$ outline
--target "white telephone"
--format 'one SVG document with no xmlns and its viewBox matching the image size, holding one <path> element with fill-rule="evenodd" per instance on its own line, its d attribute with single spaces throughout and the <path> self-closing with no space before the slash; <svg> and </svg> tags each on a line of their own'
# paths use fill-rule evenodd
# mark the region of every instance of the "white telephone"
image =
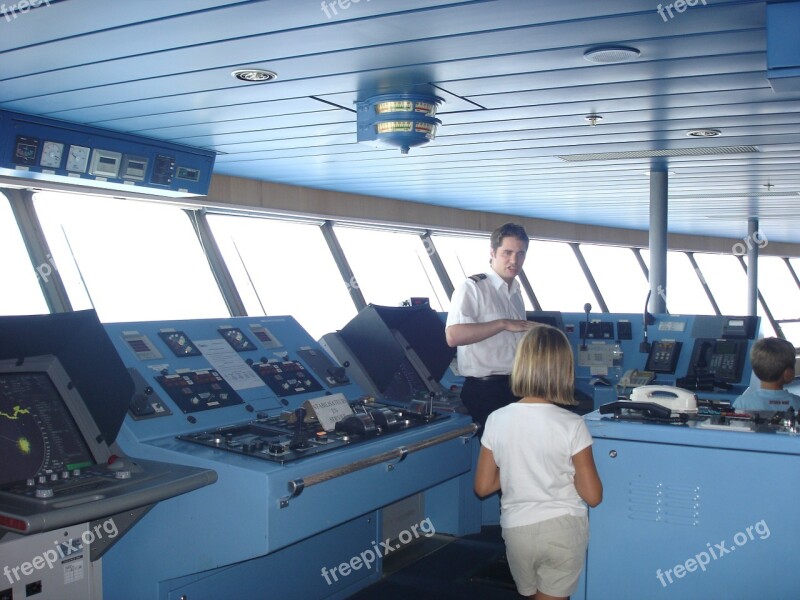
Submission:
<svg viewBox="0 0 800 600">
<path fill-rule="evenodd" d="M 622 388 L 634 388 L 650 384 L 655 378 L 655 373 L 651 371 L 641 371 L 632 369 L 625 372 L 617 385 Z"/>
<path fill-rule="evenodd" d="M 670 386 L 654 385 L 646 385 L 634 389 L 630 396 L 630 401 L 635 402 L 646 402 L 656 404 L 668 408 L 674 413 L 697 413 L 697 400 L 696 396 L 693 392 L 680 388 Z"/>
</svg>

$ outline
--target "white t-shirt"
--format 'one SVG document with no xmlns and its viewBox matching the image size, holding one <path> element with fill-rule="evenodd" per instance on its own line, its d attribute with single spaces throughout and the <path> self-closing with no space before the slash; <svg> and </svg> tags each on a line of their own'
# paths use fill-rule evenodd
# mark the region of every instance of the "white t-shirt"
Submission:
<svg viewBox="0 0 800 600">
<path fill-rule="evenodd" d="M 453 293 L 447 319 L 446 325 L 481 323 L 501 319 L 525 320 L 526 313 L 519 282 L 515 279 L 512 283 L 510 291 L 508 285 L 492 268 L 486 272 L 486 278 L 476 281 L 471 278 L 466 279 Z M 510 374 L 517 345 L 525 332 L 515 333 L 503 331 L 483 341 L 458 347 L 457 351 L 458 371 L 463 376 L 478 377 L 500 374 Z"/>
<path fill-rule="evenodd" d="M 571 459 L 574 455 L 592 444 L 591 434 L 580 416 L 553 404 L 516 402 L 491 413 L 486 422 L 481 444 L 491 451 L 500 470 L 501 496 L 501 526 L 505 528 L 528 525 L 563 515 L 586 516 L 587 510 L 574 485 L 575 469 Z"/>
</svg>

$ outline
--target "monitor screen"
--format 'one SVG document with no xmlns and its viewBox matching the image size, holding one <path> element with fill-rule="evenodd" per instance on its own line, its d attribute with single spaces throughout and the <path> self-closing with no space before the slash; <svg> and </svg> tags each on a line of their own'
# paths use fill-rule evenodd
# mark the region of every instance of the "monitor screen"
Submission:
<svg viewBox="0 0 800 600">
<path fill-rule="evenodd" d="M 47 371 L 7 370 L 0 367 L 0 468 L 0 485 L 53 473 L 59 474 L 63 472 L 95 465 L 96 461 L 65 401 L 64 397 Z"/>
</svg>

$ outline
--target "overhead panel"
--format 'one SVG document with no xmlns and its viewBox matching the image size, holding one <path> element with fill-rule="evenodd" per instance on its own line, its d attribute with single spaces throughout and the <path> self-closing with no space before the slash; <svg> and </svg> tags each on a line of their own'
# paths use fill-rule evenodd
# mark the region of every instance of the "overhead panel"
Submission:
<svg viewBox="0 0 800 600">
<path fill-rule="evenodd" d="M 0 111 L 0 174 L 22 180 L 57 182 L 103 189 L 153 194 L 174 197 L 207 195 L 215 157 L 213 152 L 122 133 L 25 114 Z"/>
</svg>

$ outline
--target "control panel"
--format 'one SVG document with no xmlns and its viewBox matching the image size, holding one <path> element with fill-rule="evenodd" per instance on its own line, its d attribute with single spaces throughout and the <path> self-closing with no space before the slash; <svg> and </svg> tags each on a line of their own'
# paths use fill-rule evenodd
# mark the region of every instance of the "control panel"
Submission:
<svg viewBox="0 0 800 600">
<path fill-rule="evenodd" d="M 393 355 L 398 361 L 386 364 L 381 385 L 398 390 L 394 399 L 376 398 L 357 384 L 353 364 L 333 358 L 291 315 L 104 324 L 105 332 L 131 375 L 134 387 L 118 442 L 128 455 L 213 469 L 220 476 L 217 484 L 185 497 L 178 511 L 150 513 L 135 528 L 141 532 L 136 544 L 119 546 L 103 558 L 105 590 L 113 597 L 129 596 L 134 589 L 144 597 L 156 582 L 170 581 L 170 589 L 192 591 L 198 576 L 233 594 L 256 566 L 276 582 L 278 595 L 312 597 L 343 595 L 360 579 L 374 576 L 375 567 L 328 586 L 322 578 L 308 577 L 283 584 L 288 556 L 329 553 L 333 565 L 349 559 L 352 551 L 340 543 L 330 544 L 331 531 L 342 531 L 338 539 L 357 537 L 356 547 L 369 547 L 371 540 L 382 539 L 375 528 L 375 512 L 399 500 L 437 488 L 425 508 L 446 529 L 462 488 L 451 484 L 469 473 L 475 448 L 475 427 L 468 415 L 438 409 L 426 394 L 422 399 L 401 393 L 402 385 L 394 384 L 400 359 L 406 356 L 393 332 L 369 341 L 376 365 Z M 170 543 L 178 550 L 156 564 L 151 557 L 163 553 L 162 531 L 170 530 Z M 213 566 L 206 562 L 209 540 L 213 540 Z M 402 328 L 403 315 L 392 315 L 395 330 Z M 407 373 L 425 380 L 412 362 Z M 413 331 L 405 330 L 417 345 Z"/>
<path fill-rule="evenodd" d="M 758 333 L 758 318 L 745 316 L 687 315 L 603 313 L 597 316 L 585 313 L 562 313 L 556 321 L 570 340 L 576 360 L 576 389 L 594 397 L 594 407 L 616 400 L 618 396 L 627 397 L 633 388 L 648 384 L 672 386 L 702 392 L 703 396 L 715 400 L 732 401 L 746 389 L 751 379 L 749 351 Z M 527 319 L 536 320 L 536 313 L 530 313 Z M 546 317 L 552 321 L 553 317 L 547 312 Z"/>
<path fill-rule="evenodd" d="M 47 118 L 0 110 L 0 174 L 17 178 L 58 182 L 109 189 L 177 197 L 207 195 L 215 157 L 212 152 L 89 126 L 69 123 Z"/>
<path fill-rule="evenodd" d="M 351 405 L 346 416 L 335 422 L 333 430 L 326 430 L 315 416 L 308 418 L 306 409 L 302 407 L 293 412 L 289 411 L 273 416 L 265 414 L 246 424 L 221 428 L 178 436 L 180 439 L 222 450 L 273 462 L 284 463 L 318 454 L 335 450 L 358 443 L 421 426 L 444 417 L 437 413 L 426 411 L 424 405 L 420 406 L 422 412 L 379 403 L 370 402 Z"/>
</svg>

